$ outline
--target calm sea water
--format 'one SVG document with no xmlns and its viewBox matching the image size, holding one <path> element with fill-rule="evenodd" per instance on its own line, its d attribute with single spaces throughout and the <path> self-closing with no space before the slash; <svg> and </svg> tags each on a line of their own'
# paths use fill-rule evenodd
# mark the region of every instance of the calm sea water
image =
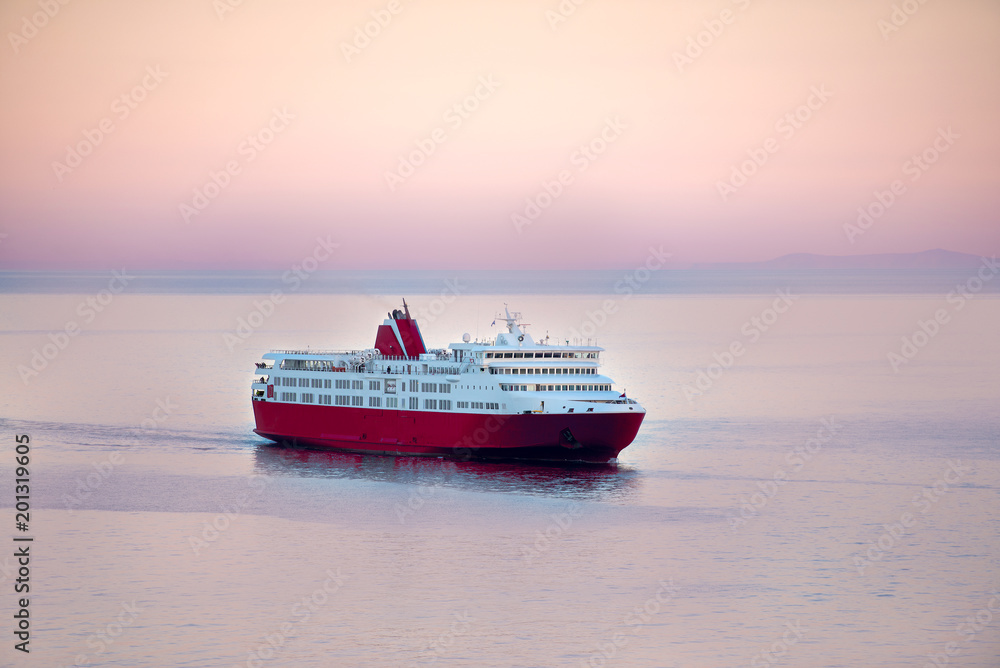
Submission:
<svg viewBox="0 0 1000 668">
<path fill-rule="evenodd" d="M 1 637 L 0 664 L 16 666 L 853 666 L 1000 666 L 1000 352 L 997 345 L 1000 299 L 981 293 L 959 305 L 937 295 L 835 295 L 828 291 L 780 302 L 776 295 L 617 297 L 609 310 L 602 295 L 413 297 L 410 301 L 430 346 L 493 333 L 489 323 L 504 301 L 523 313 L 535 336 L 593 336 L 605 349 L 605 370 L 649 411 L 637 440 L 610 467 L 559 467 L 362 456 L 278 449 L 253 435 L 249 385 L 255 360 L 270 347 L 368 347 L 394 296 L 290 294 L 262 319 L 264 295 L 120 294 L 98 311 L 83 294 L 0 294 L 2 515 L 14 531 L 14 435 L 31 436 L 31 655 L 16 652 L 10 630 Z M 12 631 L 14 563 L 11 547 L 0 551 L 0 605 Z M 22 371 L 71 321 L 81 329 L 34 375 Z M 236 326 L 249 319 L 260 324 L 243 339 Z"/>
</svg>

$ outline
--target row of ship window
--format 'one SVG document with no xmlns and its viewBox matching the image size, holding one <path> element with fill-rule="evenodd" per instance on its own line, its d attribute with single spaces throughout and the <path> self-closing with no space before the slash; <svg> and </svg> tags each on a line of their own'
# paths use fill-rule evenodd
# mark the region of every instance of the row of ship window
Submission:
<svg viewBox="0 0 1000 668">
<path fill-rule="evenodd" d="M 293 387 L 309 387 L 323 389 L 332 389 L 332 381 L 327 379 L 291 378 L 285 377 L 274 377 L 274 386 Z M 349 387 L 352 381 L 338 379 L 336 386 L 337 389 L 363 389 L 364 381 L 353 381 L 358 386 L 354 388 Z"/>
<path fill-rule="evenodd" d="M 292 360 L 284 359 L 277 367 L 282 370 L 295 371 L 305 371 L 342 372 L 346 370 L 346 366 L 335 366 L 335 362 L 328 360 Z M 419 365 L 404 364 L 377 366 L 387 373 L 411 373 L 415 368 L 419 369 Z M 459 367 L 433 367 L 429 368 L 430 373 L 438 373 L 459 374 Z M 256 368 L 274 368 L 264 365 Z M 530 353 L 525 353 L 523 357 L 531 357 Z M 503 357 L 502 353 L 497 353 L 497 358 Z M 516 357 L 521 358 L 521 354 L 517 353 Z M 424 364 L 426 374 L 428 370 Z M 362 370 L 366 365 L 361 365 Z M 541 352 L 537 355 L 541 358 Z M 573 357 L 569 353 L 567 357 Z"/>
<path fill-rule="evenodd" d="M 423 383 L 416 380 L 409 380 L 409 391 L 414 393 L 418 391 L 428 393 L 451 393 L 451 383 Z"/>
<path fill-rule="evenodd" d="M 369 391 L 382 391 L 382 380 L 359 380 L 339 379 L 333 380 L 327 379 L 294 378 L 284 377 L 274 377 L 274 386 L 331 389 L 365 390 L 366 386 Z M 416 380 L 409 380 L 409 392 L 440 393 L 451 393 L 452 387 L 450 383 L 423 383 Z M 386 382 L 385 393 L 396 393 L 396 383 L 394 379 Z"/>
<path fill-rule="evenodd" d="M 455 406 L 460 409 L 468 409 L 499 410 L 500 408 L 499 403 L 485 402 L 480 402 L 458 401 Z"/>
<path fill-rule="evenodd" d="M 279 392 L 279 401 L 311 404 L 365 407 L 364 397 L 355 395 L 332 395 L 308 393 Z M 431 410 L 452 410 L 453 402 L 458 409 L 469 409 L 499 410 L 499 404 L 491 402 L 475 402 L 461 401 L 455 402 L 443 399 L 423 399 L 422 406 L 419 397 L 410 396 L 404 407 L 414 411 L 420 408 Z M 367 406 L 371 408 L 399 408 L 399 397 L 382 397 L 372 396 L 368 397 Z"/>
<path fill-rule="evenodd" d="M 486 352 L 486 359 L 592 359 L 597 359 L 599 353 L 595 352 Z"/>
<path fill-rule="evenodd" d="M 356 406 L 361 407 L 365 406 L 365 397 L 354 395 L 335 395 L 321 394 L 317 395 L 313 393 L 279 392 L 278 396 L 279 400 L 285 402 L 295 402 L 311 404 L 346 406 Z M 368 397 L 367 406 L 372 407 L 383 408 L 383 397 Z M 398 397 L 385 397 L 385 408 L 398 408 Z"/>
<path fill-rule="evenodd" d="M 280 363 L 279 368 L 287 370 L 324 371 L 332 371 L 337 368 L 332 360 L 310 360 L 288 359 L 282 359 Z"/>
<path fill-rule="evenodd" d="M 520 368 L 498 368 L 490 367 L 490 374 L 498 374 L 531 375 L 535 374 L 546 375 L 575 375 L 579 374 L 586 375 L 596 375 L 598 369 L 590 368 L 536 368 L 532 367 Z"/>
<path fill-rule="evenodd" d="M 501 384 L 500 388 L 504 391 L 610 391 L 612 386 L 608 384 L 590 385 L 557 385 L 535 384 L 529 385 Z"/>
<path fill-rule="evenodd" d="M 604 384 L 592 385 L 535 384 L 529 385 L 501 384 L 501 390 L 508 391 L 611 391 L 611 385 Z M 276 386 L 305 387 L 331 389 L 331 379 L 286 378 L 274 378 Z M 410 392 L 437 393 L 451 393 L 451 383 L 424 383 L 414 380 L 409 380 L 409 388 Z M 365 380 L 346 380 L 336 379 L 336 389 L 365 390 Z M 347 395 L 336 395 L 336 405 L 363 406 L 363 397 Z M 314 393 L 302 393 L 302 403 L 317 403 L 330 405 L 330 395 L 320 395 L 320 401 L 316 402 Z M 436 409 L 434 402 L 442 404 L 442 410 L 450 410 L 451 401 L 426 399 L 424 408 Z M 379 380 L 368 380 L 368 391 L 381 391 L 383 383 Z M 296 401 L 296 393 L 280 392 L 281 401 Z M 369 407 L 382 407 L 382 397 L 369 397 Z M 397 397 L 386 397 L 385 407 L 397 408 Z M 531 372 L 531 369 L 500 369 L 502 373 L 519 372 Z M 409 397 L 410 409 L 416 409 L 419 401 L 417 397 Z M 394 382 L 392 388 L 386 386 L 386 392 L 395 392 Z M 595 371 L 581 368 L 579 371 Z"/>
<path fill-rule="evenodd" d="M 337 379 L 334 381 L 327 379 L 293 378 L 282 377 L 274 377 L 274 385 L 278 386 L 299 387 L 326 389 L 344 389 L 361 390 L 365 389 L 365 380 L 359 380 Z M 381 391 L 381 380 L 369 380 L 368 383 L 368 390 Z"/>
</svg>

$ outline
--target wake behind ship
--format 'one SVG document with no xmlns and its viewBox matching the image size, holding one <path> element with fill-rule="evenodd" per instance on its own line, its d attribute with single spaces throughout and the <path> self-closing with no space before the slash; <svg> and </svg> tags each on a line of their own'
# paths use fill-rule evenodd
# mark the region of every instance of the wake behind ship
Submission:
<svg viewBox="0 0 1000 668">
<path fill-rule="evenodd" d="M 613 389 L 613 381 L 600 373 L 600 346 L 550 345 L 547 339 L 536 342 L 524 329 L 519 314 L 505 311 L 506 331 L 498 333 L 495 340 L 470 342 L 470 335 L 444 349 L 426 350 L 422 335 L 404 300 L 402 309 L 394 310 L 378 329 L 374 348 L 349 351 L 272 350 L 258 364 L 251 391 L 257 434 L 278 443 L 376 454 L 433 456 L 466 459 L 511 459 L 607 463 L 634 440 L 646 412 L 641 405 Z"/>
</svg>

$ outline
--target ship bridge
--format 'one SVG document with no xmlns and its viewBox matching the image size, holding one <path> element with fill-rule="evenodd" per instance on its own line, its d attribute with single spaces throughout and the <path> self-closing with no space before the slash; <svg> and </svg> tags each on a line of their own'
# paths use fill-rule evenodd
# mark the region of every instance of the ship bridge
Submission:
<svg viewBox="0 0 1000 668">
<path fill-rule="evenodd" d="M 526 330 L 527 324 L 521 322 L 522 317 L 520 312 L 511 313 L 506 307 L 504 313 L 498 315 L 494 321 L 503 320 L 506 324 L 506 331 L 498 333 L 494 341 L 470 343 L 469 334 L 464 335 L 462 343 L 449 344 L 449 349 L 459 351 L 458 358 L 492 359 L 559 359 L 582 358 L 596 360 L 604 349 L 598 346 L 568 346 L 551 345 L 548 336 L 537 342 Z"/>
</svg>

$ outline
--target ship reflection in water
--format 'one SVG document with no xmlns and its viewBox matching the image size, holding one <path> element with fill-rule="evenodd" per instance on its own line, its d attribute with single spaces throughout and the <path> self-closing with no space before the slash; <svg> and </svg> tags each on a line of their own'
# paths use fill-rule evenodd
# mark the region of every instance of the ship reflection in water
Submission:
<svg viewBox="0 0 1000 668">
<path fill-rule="evenodd" d="M 435 485 L 482 492 L 522 494 L 593 501 L 625 502 L 638 493 L 642 475 L 630 466 L 611 464 L 526 464 L 514 462 L 459 461 L 440 458 L 369 455 L 345 452 L 291 448 L 270 444 L 258 444 L 255 450 L 255 472 L 271 476 L 294 476 L 368 480 L 380 482 L 428 486 Z"/>
</svg>

